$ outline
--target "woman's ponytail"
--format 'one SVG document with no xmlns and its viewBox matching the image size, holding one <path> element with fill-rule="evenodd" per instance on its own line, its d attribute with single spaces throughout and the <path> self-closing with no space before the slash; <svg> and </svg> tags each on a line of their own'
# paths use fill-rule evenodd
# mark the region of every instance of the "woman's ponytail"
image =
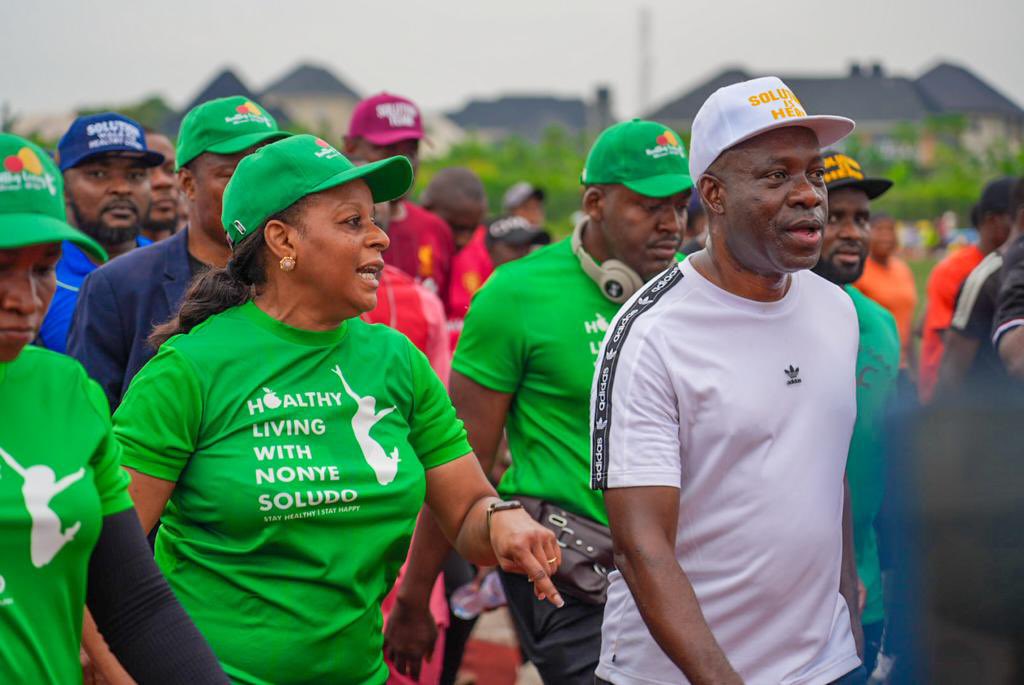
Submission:
<svg viewBox="0 0 1024 685">
<path fill-rule="evenodd" d="M 212 268 L 196 278 L 189 287 L 175 316 L 168 321 L 155 327 L 148 339 L 149 346 L 156 349 L 173 336 L 187 333 L 212 316 L 245 303 L 255 295 L 255 287 L 264 283 L 266 279 L 263 256 L 265 244 L 262 228 L 238 246 L 226 268 Z"/>
<path fill-rule="evenodd" d="M 212 316 L 245 303 L 255 296 L 257 288 L 267 281 L 265 264 L 266 244 L 264 232 L 265 225 L 274 219 L 295 226 L 302 233 L 304 229 L 302 216 L 311 196 L 305 196 L 268 219 L 257 231 L 236 246 L 226 268 L 213 268 L 196 278 L 189 287 L 176 315 L 168 321 L 155 327 L 147 341 L 155 350 L 170 338 L 179 334 L 186 334 Z"/>
</svg>

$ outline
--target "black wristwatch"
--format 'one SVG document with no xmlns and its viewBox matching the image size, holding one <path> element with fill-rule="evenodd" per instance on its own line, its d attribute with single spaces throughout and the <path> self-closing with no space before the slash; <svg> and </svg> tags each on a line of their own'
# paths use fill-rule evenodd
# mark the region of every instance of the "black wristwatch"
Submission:
<svg viewBox="0 0 1024 685">
<path fill-rule="evenodd" d="M 522 503 L 518 500 L 510 500 L 508 501 L 503 501 L 491 502 L 488 506 L 486 512 L 487 517 L 486 519 L 488 534 L 490 534 L 491 518 L 493 513 L 498 512 L 516 509 L 522 509 L 523 507 Z"/>
</svg>

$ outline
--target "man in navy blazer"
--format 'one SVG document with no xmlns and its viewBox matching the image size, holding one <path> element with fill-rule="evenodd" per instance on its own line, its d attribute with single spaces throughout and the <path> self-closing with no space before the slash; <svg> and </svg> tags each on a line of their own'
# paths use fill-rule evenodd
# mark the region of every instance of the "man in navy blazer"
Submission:
<svg viewBox="0 0 1024 685">
<path fill-rule="evenodd" d="M 125 254 L 90 273 L 81 286 L 67 341 L 67 352 L 81 362 L 89 375 L 103 388 L 113 411 L 119 404 L 133 377 L 156 352 L 147 341 L 154 327 L 174 316 L 192 279 L 210 267 L 225 267 L 231 254 L 221 223 L 222 193 L 240 159 L 260 147 L 290 134 L 280 130 L 275 120 L 242 96 L 207 101 L 192 109 L 182 120 L 176 148 L 176 167 L 188 207 L 189 227 L 163 241 Z"/>
<path fill-rule="evenodd" d="M 188 228 L 167 239 L 129 253 L 90 273 L 82 284 L 68 337 L 68 353 L 84 365 L 88 374 L 101 385 L 113 410 L 118 405 L 132 378 L 155 353 L 146 340 L 154 325 L 167 321 L 176 311 L 192 278 L 187 247 Z"/>
</svg>

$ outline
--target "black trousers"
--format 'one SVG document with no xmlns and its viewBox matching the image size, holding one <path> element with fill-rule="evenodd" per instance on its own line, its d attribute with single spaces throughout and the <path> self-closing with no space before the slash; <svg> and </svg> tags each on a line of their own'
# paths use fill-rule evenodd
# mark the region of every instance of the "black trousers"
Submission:
<svg viewBox="0 0 1024 685">
<path fill-rule="evenodd" d="M 446 632 L 440 685 L 454 685 L 460 667 L 462 662 L 467 644 L 478 617 L 467 620 L 460 619 L 451 612 L 449 628 Z M 451 595 L 461 586 L 472 581 L 476 574 L 476 569 L 453 550 L 451 550 L 445 560 L 443 567 L 446 603 L 450 604 Z"/>
<path fill-rule="evenodd" d="M 582 602 L 563 593 L 565 604 L 560 610 L 545 600 L 538 600 L 533 593 L 533 588 L 525 576 L 499 571 L 522 650 L 527 659 L 533 663 L 546 685 L 592 685 L 600 654 L 603 605 L 594 605 Z"/>
</svg>

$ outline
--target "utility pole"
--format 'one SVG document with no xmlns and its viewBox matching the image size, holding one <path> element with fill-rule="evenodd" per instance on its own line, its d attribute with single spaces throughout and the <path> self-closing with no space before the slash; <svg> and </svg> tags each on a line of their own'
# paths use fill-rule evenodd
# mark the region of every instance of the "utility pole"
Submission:
<svg viewBox="0 0 1024 685">
<path fill-rule="evenodd" d="M 649 7 L 641 7 L 638 11 L 638 47 L 637 52 L 638 58 L 637 69 L 637 116 L 645 116 L 651 103 L 651 95 L 652 73 L 653 66 L 651 52 L 651 12 Z"/>
</svg>

